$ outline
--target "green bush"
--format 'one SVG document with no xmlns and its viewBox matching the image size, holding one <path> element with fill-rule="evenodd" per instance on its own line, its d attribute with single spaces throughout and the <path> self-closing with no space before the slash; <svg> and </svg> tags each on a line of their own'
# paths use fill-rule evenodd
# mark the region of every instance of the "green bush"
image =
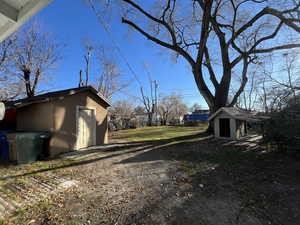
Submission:
<svg viewBox="0 0 300 225">
<path fill-rule="evenodd" d="M 265 142 L 276 145 L 277 149 L 282 150 L 300 150 L 300 104 L 290 104 L 282 110 L 278 112 L 271 113 L 270 116 L 271 118 L 265 123 L 264 130 L 264 138 Z"/>
</svg>

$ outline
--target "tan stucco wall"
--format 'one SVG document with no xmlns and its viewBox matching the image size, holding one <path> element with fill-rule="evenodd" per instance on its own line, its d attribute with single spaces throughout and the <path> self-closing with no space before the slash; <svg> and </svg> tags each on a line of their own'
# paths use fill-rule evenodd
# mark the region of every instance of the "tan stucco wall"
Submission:
<svg viewBox="0 0 300 225">
<path fill-rule="evenodd" d="M 76 141 L 77 140 L 76 133 L 77 106 L 82 106 L 96 109 L 96 144 L 98 145 L 103 144 L 108 142 L 107 110 L 103 107 L 105 104 L 93 94 L 87 91 L 58 99 L 52 102 L 34 104 L 30 106 L 24 107 L 18 110 L 17 125 L 18 130 L 43 130 L 52 131 L 53 135 L 50 141 L 50 153 L 52 157 L 61 153 L 70 151 L 75 149 Z"/>
<path fill-rule="evenodd" d="M 108 120 L 107 116 L 108 110 L 101 106 L 104 103 L 101 103 L 97 97 L 91 94 L 90 93 L 87 97 L 87 107 L 96 108 L 96 123 L 97 121 L 96 130 L 96 144 L 98 145 L 103 144 L 107 144 L 108 142 Z"/>
<path fill-rule="evenodd" d="M 17 130 L 42 131 L 53 131 L 53 103 L 49 102 L 45 103 L 34 104 L 17 110 Z"/>
<path fill-rule="evenodd" d="M 102 105 L 104 104 L 93 94 L 89 92 L 81 93 L 63 98 L 61 100 L 55 101 L 54 106 L 54 131 L 55 129 L 54 135 L 50 142 L 51 152 L 54 156 L 55 155 L 72 150 L 76 149 L 77 131 L 76 123 L 77 111 L 77 106 L 83 106 L 89 108 L 96 108 L 96 145 L 106 144 L 108 141 L 107 111 Z"/>
</svg>

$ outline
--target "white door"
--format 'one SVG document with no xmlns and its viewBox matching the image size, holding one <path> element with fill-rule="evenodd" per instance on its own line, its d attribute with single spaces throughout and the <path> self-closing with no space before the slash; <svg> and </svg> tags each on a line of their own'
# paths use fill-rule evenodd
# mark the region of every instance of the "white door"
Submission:
<svg viewBox="0 0 300 225">
<path fill-rule="evenodd" d="M 94 109 L 90 109 L 81 107 L 78 108 L 77 121 L 77 149 L 85 148 L 90 146 L 95 145 L 96 127 L 95 113 Z"/>
</svg>

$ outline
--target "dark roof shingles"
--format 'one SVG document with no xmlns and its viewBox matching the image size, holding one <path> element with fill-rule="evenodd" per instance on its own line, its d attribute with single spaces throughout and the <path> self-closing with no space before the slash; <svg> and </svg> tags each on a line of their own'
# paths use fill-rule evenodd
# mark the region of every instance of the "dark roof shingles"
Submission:
<svg viewBox="0 0 300 225">
<path fill-rule="evenodd" d="M 58 98 L 68 96 L 86 91 L 90 91 L 96 95 L 101 99 L 109 106 L 111 106 L 111 103 L 103 96 L 97 92 L 94 88 L 90 86 L 85 86 L 87 87 L 72 88 L 58 91 L 50 92 L 34 96 L 35 97 L 20 99 L 15 101 L 7 102 L 6 105 L 8 107 L 20 107 L 26 105 L 57 99 Z"/>
</svg>

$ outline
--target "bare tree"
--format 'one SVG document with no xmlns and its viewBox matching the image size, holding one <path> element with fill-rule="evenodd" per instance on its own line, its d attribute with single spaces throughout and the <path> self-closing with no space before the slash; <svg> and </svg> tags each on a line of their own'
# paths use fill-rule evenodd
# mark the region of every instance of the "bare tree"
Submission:
<svg viewBox="0 0 300 225">
<path fill-rule="evenodd" d="M 199 110 L 201 110 L 203 108 L 200 104 L 196 103 L 195 102 L 192 106 L 191 108 L 190 106 L 190 111 L 193 112 Z"/>
<path fill-rule="evenodd" d="M 111 116 L 118 117 L 123 117 L 130 118 L 132 116 L 134 109 L 133 104 L 132 103 L 126 100 L 120 100 L 116 102 L 115 102 L 111 108 L 109 109 Z"/>
<path fill-rule="evenodd" d="M 13 100 L 23 95 L 24 95 L 24 85 L 17 80 L 12 77 L 6 76 L 0 78 L 0 101 L 8 101 Z"/>
<path fill-rule="evenodd" d="M 166 96 L 162 98 L 163 99 L 159 102 L 158 109 L 158 113 L 160 118 L 161 124 L 162 125 L 167 125 L 168 121 L 169 123 L 169 118 L 171 113 L 173 104 L 172 101 L 171 96 Z"/>
<path fill-rule="evenodd" d="M 85 53 L 84 57 L 86 66 L 85 73 L 85 79 L 83 79 L 82 70 L 80 70 L 79 77 L 79 86 L 87 86 L 89 81 L 90 71 L 91 66 L 100 71 L 100 75 L 96 79 L 96 83 L 94 82 L 93 86 L 104 96 L 108 99 L 112 99 L 113 95 L 123 90 L 129 86 L 129 82 L 122 79 L 123 75 L 120 71 L 116 60 L 111 54 L 106 52 L 104 47 L 100 46 L 93 45 L 89 40 L 84 42 L 85 49 Z M 93 58 L 93 64 L 90 63 Z"/>
<path fill-rule="evenodd" d="M 296 56 L 292 53 L 284 53 L 284 58 L 282 58 L 282 54 L 275 56 L 275 54 L 271 54 L 267 56 L 263 63 L 259 63 L 248 75 L 249 81 L 246 86 L 244 92 L 240 96 L 237 102 L 237 106 L 249 110 L 262 110 L 267 113 L 281 110 L 283 108 L 287 101 L 291 99 L 291 97 L 295 98 L 297 92 L 293 85 L 296 85 L 298 76 L 297 76 L 299 69 L 296 65 Z M 290 58 L 290 54 L 293 55 Z"/>
<path fill-rule="evenodd" d="M 2 73 L 5 69 L 5 64 L 11 60 L 13 56 L 13 51 L 14 45 L 16 41 L 16 36 L 14 35 L 10 37 L 2 42 L 1 41 L 0 48 L 0 70 Z"/>
<path fill-rule="evenodd" d="M 134 108 L 134 113 L 137 114 L 144 114 L 145 112 L 145 108 L 141 106 L 138 106 Z"/>
<path fill-rule="evenodd" d="M 166 125 L 170 122 L 178 123 L 183 115 L 187 113 L 188 109 L 186 105 L 186 104 L 183 103 L 183 100 L 181 96 L 176 94 L 174 94 L 167 96 L 163 97 L 158 106 L 158 111 L 162 125 Z"/>
<path fill-rule="evenodd" d="M 155 99 L 153 98 L 152 91 L 150 96 L 145 95 L 144 92 L 143 87 L 140 88 L 142 98 L 141 100 L 148 116 L 148 120 L 147 124 L 148 126 L 152 126 L 153 124 L 153 116 L 155 112 Z M 151 86 L 151 83 L 150 84 Z"/>
<path fill-rule="evenodd" d="M 253 70 L 255 71 L 251 71 L 248 76 L 248 80 L 247 84 L 244 89 L 244 90 L 238 98 L 236 104 L 237 107 L 242 108 L 246 110 L 251 111 L 255 110 L 257 108 L 258 96 L 259 83 L 260 79 L 258 77 L 257 70 Z"/>
<path fill-rule="evenodd" d="M 298 85 L 299 87 L 299 67 L 297 61 L 299 55 L 297 52 L 293 52 L 289 51 L 291 52 L 286 52 L 279 56 L 273 54 L 269 54 L 267 62 L 261 64 L 261 69 L 257 71 L 262 75 L 257 81 L 258 83 L 258 87 L 257 91 L 259 95 L 259 99 L 263 106 L 265 112 L 272 112 L 281 110 L 287 103 L 287 101 L 296 100 L 297 95 L 299 92 Z M 276 59 L 280 57 L 281 60 Z"/>
<path fill-rule="evenodd" d="M 90 71 L 91 59 L 92 54 L 94 50 L 94 47 L 92 43 L 88 40 L 84 40 L 83 43 L 85 51 L 84 57 L 85 65 L 85 77 L 84 86 L 88 86 L 89 80 Z M 82 72 L 80 72 L 81 80 L 82 83 Z"/>
<path fill-rule="evenodd" d="M 170 119 L 170 123 L 171 122 L 174 124 L 179 124 L 181 120 L 184 117 L 182 116 L 188 112 L 188 108 L 186 104 L 183 101 L 182 97 L 179 95 L 174 94 L 172 95 L 171 96 L 173 104 L 172 111 Z"/>
<path fill-rule="evenodd" d="M 11 64 L 12 60 L 14 56 L 14 48 L 16 40 L 16 35 L 12 35 L 12 36 L 5 40 L 0 44 L 0 100 L 3 101 L 12 100 L 21 95 L 23 87 L 19 81 L 17 78 L 16 80 L 14 76 L 9 76 L 8 73 L 8 68 Z"/>
<path fill-rule="evenodd" d="M 190 65 L 199 91 L 206 101 L 212 113 L 224 106 L 234 106 L 248 81 L 247 73 L 250 64 L 256 62 L 258 56 L 270 52 L 300 47 L 300 43 L 291 38 L 279 39 L 281 32 L 285 30 L 300 32 L 299 13 L 300 1 L 290 0 L 284 2 L 261 0 L 207 0 L 179 1 L 175 0 L 153 1 L 153 11 L 148 4 L 130 0 L 121 0 L 129 8 L 122 19 L 123 23 L 128 25 L 149 40 L 173 52 L 178 56 L 182 56 Z M 232 75 L 235 70 L 241 74 L 241 82 L 229 103 L 229 92 L 232 82 Z M 142 20 L 136 16 L 141 15 L 146 21 L 150 21 L 150 26 L 144 26 L 148 23 L 137 23 Z M 205 78 L 207 74 L 211 81 Z"/>
<path fill-rule="evenodd" d="M 123 90 L 129 86 L 129 82 L 125 81 L 121 79 L 123 76 L 119 70 L 117 65 L 114 61 L 106 59 L 101 59 L 100 61 L 102 69 L 102 73 L 98 79 L 97 90 L 105 96 L 106 98 L 111 99 L 113 95 Z"/>
<path fill-rule="evenodd" d="M 43 32 L 38 25 L 34 24 L 29 27 L 22 28 L 24 29 L 15 35 L 17 35 L 17 40 L 14 46 L 14 50 L 13 65 L 10 67 L 11 73 L 16 74 L 20 77 L 25 86 L 27 97 L 33 97 L 35 94 L 39 84 L 49 70 L 53 69 L 60 57 L 60 45 L 55 42 L 50 36 L 47 32 Z"/>
<path fill-rule="evenodd" d="M 281 69 L 277 71 L 268 71 L 268 75 L 271 80 L 277 84 L 283 87 L 290 89 L 294 98 L 296 98 L 297 93 L 300 89 L 300 75 L 299 77 L 300 68 L 298 64 L 299 54 L 298 52 L 286 52 L 282 54 L 284 58 L 281 62 L 276 62 L 277 64 L 277 68 L 280 67 Z M 272 58 L 270 59 L 274 61 Z"/>
<path fill-rule="evenodd" d="M 109 108 L 110 121 L 109 122 L 109 129 L 114 130 L 126 129 L 130 128 L 130 122 L 133 117 L 134 106 L 133 105 L 130 101 L 126 100 L 120 100 L 116 102 L 115 102 L 111 108 Z"/>
</svg>

